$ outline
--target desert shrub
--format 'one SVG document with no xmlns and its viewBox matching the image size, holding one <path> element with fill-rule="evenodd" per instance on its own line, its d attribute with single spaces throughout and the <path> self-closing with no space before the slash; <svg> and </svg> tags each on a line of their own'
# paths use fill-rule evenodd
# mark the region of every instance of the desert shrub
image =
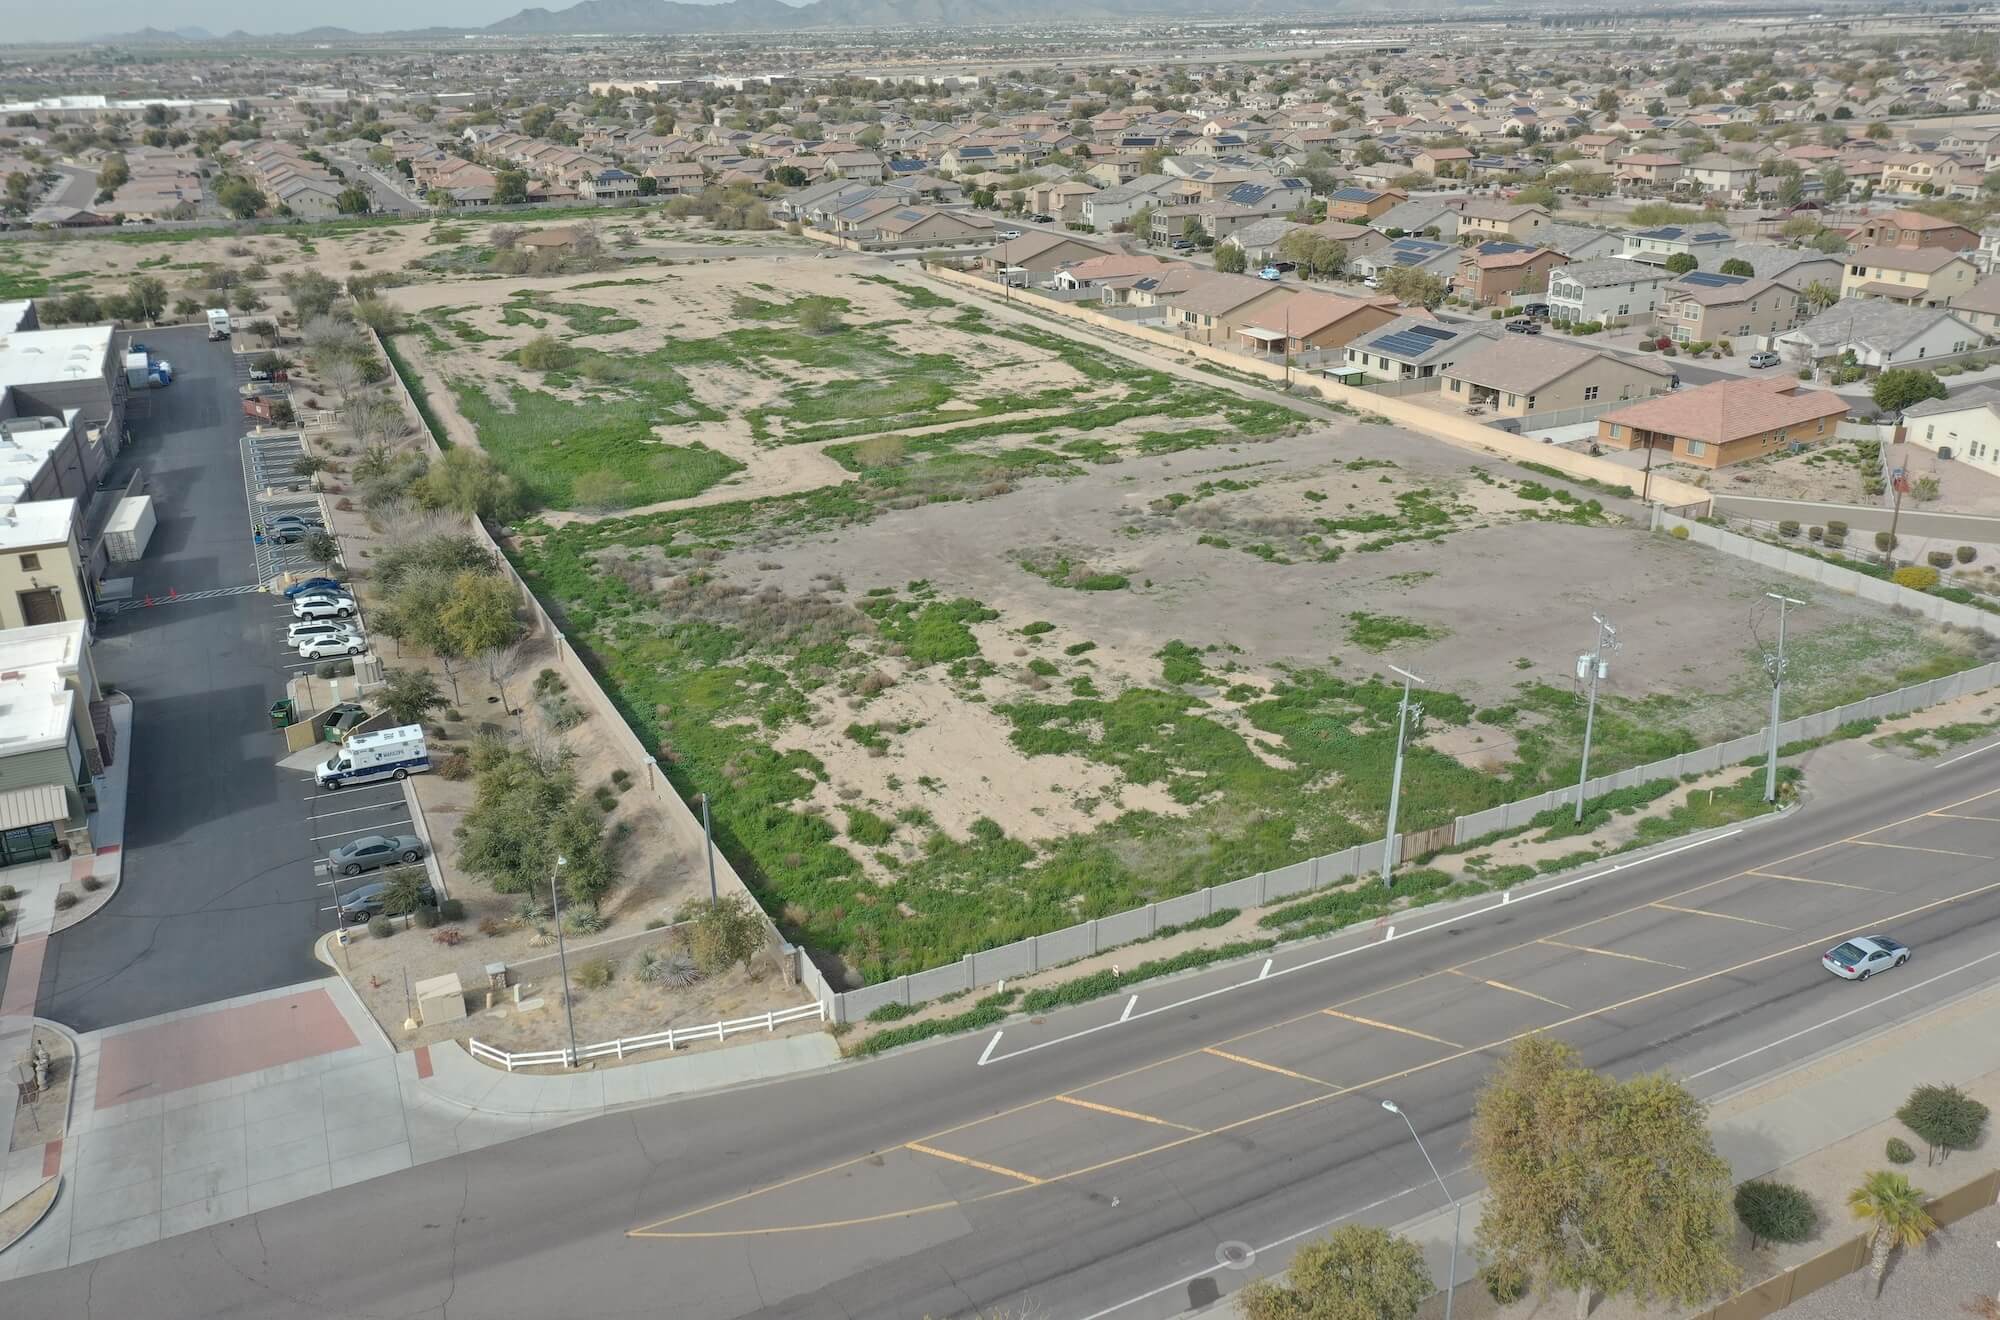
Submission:
<svg viewBox="0 0 2000 1320">
<path fill-rule="evenodd" d="M 918 1006 L 897 1002 L 891 1002 L 882 1005 L 869 1013 L 866 1020 L 870 1022 L 885 1022 L 894 1021 L 911 1015 L 918 1011 Z"/>
<path fill-rule="evenodd" d="M 437 929 L 432 933 L 432 938 L 435 943 L 446 946 L 456 946 L 464 940 L 464 934 L 460 929 L 454 926 L 445 926 Z"/>
<path fill-rule="evenodd" d="M 1789 520 L 1779 521 L 1778 530 L 1780 535 L 1787 538 L 1795 538 L 1799 535 L 1800 525 L 1797 521 Z"/>
<path fill-rule="evenodd" d="M 1837 549 L 1844 547 L 1845 543 L 1845 533 L 1836 533 L 1829 529 L 1824 539 L 1824 543 L 1828 548 Z"/>
<path fill-rule="evenodd" d="M 1685 526 L 1676 526 L 1670 530 L 1669 535 L 1675 539 L 1683 540 L 1687 540 L 1690 534 L 1688 530 Z"/>
<path fill-rule="evenodd" d="M 437 908 L 427 905 L 419 905 L 413 909 L 411 914 L 414 924 L 421 928 L 430 929 L 440 925 L 441 919 Z"/>
<path fill-rule="evenodd" d="M 446 899 L 437 906 L 442 921 L 453 922 L 462 921 L 466 914 L 464 903 L 460 900 L 454 899 Z"/>
<path fill-rule="evenodd" d="M 1974 561 L 1978 555 L 1975 547 L 1968 545 L 1957 546 L 1955 553 L 1956 561 L 1961 564 L 1968 564 Z"/>
<path fill-rule="evenodd" d="M 1928 552 L 1926 557 L 1928 564 L 1933 567 L 1941 570 L 1949 568 L 1953 562 L 1952 552 L 1940 550 Z"/>
<path fill-rule="evenodd" d="M 647 950 L 641 953 L 636 962 L 638 978 L 649 983 L 686 987 L 698 983 L 704 976 L 685 949 L 675 946 L 663 951 Z"/>
<path fill-rule="evenodd" d="M 1892 582 L 1903 587 L 1925 592 L 1938 584 L 1939 578 L 1938 570 L 1927 565 L 1910 565 L 1895 570 L 1891 577 Z"/>
<path fill-rule="evenodd" d="M 1829 535 L 1845 536 L 1849 529 L 1848 523 L 1841 520 L 1829 520 L 1826 525 L 1826 530 Z"/>
<path fill-rule="evenodd" d="M 102 888 L 104 882 L 99 876 L 89 875 L 83 878 L 80 883 L 82 888 L 87 892 L 94 892 Z"/>
<path fill-rule="evenodd" d="M 1892 1137 L 1886 1142 L 1885 1153 L 1888 1160 L 1895 1164 L 1901 1165 L 1913 1163 L 1916 1153 L 1909 1144 L 1899 1137 Z"/>
<path fill-rule="evenodd" d="M 375 938 L 385 938 L 395 933 L 395 925 L 387 916 L 379 915 L 370 919 L 366 925 L 370 935 Z"/>
<path fill-rule="evenodd" d="M 66 910 L 77 905 L 80 900 L 76 893 L 65 889 L 58 892 L 54 901 L 54 906 L 60 910 Z"/>
<path fill-rule="evenodd" d="M 0 884 L 0 901 L 11 901 L 19 898 L 19 890 L 11 884 Z"/>
<path fill-rule="evenodd" d="M 1886 531 L 1877 531 L 1873 538 L 1876 550 L 1887 553 L 1897 547 L 1900 539 Z"/>
<path fill-rule="evenodd" d="M 606 923 L 605 919 L 596 909 L 588 907 L 572 907 L 563 913 L 563 927 L 571 934 L 593 934 L 602 930 Z"/>
<path fill-rule="evenodd" d="M 492 916 L 488 916 L 481 919 L 478 925 L 480 933 L 490 938 L 498 937 L 506 933 L 508 928 L 507 923 L 498 918 Z"/>
<path fill-rule="evenodd" d="M 612 964 L 602 958 L 594 958 L 584 963 L 577 969 L 575 976 L 578 983 L 587 989 L 601 989 L 611 981 L 613 974 Z"/>
<path fill-rule="evenodd" d="M 1737 1216 L 1751 1236 L 1753 1250 L 1761 1241 L 1779 1243 L 1797 1243 L 1809 1239 L 1818 1229 L 1818 1214 L 1810 1198 L 1801 1190 L 1787 1184 L 1763 1180 L 1751 1180 L 1738 1187 L 1733 1203 Z"/>
<path fill-rule="evenodd" d="M 1490 1297 L 1499 1305 L 1509 1305 L 1526 1296 L 1530 1286 L 1529 1276 L 1517 1266 L 1505 1263 L 1496 1263 L 1487 1267 L 1482 1273 L 1482 1278 Z"/>
</svg>

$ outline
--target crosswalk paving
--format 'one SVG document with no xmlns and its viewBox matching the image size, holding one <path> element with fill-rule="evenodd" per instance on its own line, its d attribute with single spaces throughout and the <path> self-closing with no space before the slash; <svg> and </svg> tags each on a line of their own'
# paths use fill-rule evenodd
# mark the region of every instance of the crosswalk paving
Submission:
<svg viewBox="0 0 2000 1320">
<path fill-rule="evenodd" d="M 242 585 L 187 592 L 169 592 L 164 595 L 132 597 L 117 601 L 101 603 L 103 612 L 114 613 L 209 599 L 250 594 L 268 590 L 263 584 L 254 583 Z"/>
</svg>

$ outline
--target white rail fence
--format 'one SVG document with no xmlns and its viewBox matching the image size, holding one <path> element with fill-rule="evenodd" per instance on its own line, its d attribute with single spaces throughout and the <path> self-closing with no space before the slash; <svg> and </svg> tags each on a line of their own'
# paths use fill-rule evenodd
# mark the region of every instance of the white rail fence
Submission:
<svg viewBox="0 0 2000 1320">
<path fill-rule="evenodd" d="M 473 1039 L 467 1041 L 469 1051 L 476 1059 L 512 1071 L 518 1068 L 540 1066 L 574 1066 L 574 1062 L 610 1057 L 622 1060 L 632 1054 L 663 1047 L 671 1051 L 688 1044 L 708 1040 L 721 1041 L 732 1035 L 755 1030 L 770 1032 L 783 1025 L 806 1020 L 823 1021 L 827 1012 L 823 1003 L 817 1002 L 759 1015 L 580 1046 L 572 1063 L 568 1049 L 512 1053 Z"/>
</svg>

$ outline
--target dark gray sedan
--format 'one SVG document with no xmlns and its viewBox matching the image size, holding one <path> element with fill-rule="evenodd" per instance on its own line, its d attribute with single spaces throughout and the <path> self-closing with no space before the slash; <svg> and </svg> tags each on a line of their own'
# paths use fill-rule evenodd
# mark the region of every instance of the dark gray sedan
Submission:
<svg viewBox="0 0 2000 1320">
<path fill-rule="evenodd" d="M 387 866 L 420 862 L 426 853 L 422 841 L 411 835 L 376 835 L 359 836 L 329 852 L 327 859 L 330 870 L 339 875 L 354 876 Z"/>
</svg>

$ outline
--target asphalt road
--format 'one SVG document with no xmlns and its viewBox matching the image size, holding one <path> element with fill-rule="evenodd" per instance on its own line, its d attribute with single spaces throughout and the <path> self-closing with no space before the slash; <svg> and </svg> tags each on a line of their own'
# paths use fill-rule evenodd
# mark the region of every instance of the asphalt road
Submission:
<svg viewBox="0 0 2000 1320">
<path fill-rule="evenodd" d="M 25 1315 L 601 1317 L 947 1316 L 1027 1301 L 1063 1318 L 1170 1316 L 1283 1264 L 1289 1244 L 1345 1216 L 1392 1224 L 1434 1209 L 1437 1193 L 1401 1123 L 1378 1106 L 1393 1097 L 1409 1112 L 1460 1192 L 1466 1115 L 1495 1049 L 1522 1033 L 1550 1029 L 1618 1072 L 1667 1066 L 1709 1095 L 1990 981 L 2000 920 L 2000 753 L 1898 772 L 1847 801 L 1810 804 L 1785 818 L 1573 882 L 1556 882 L 1496 910 L 1412 916 L 1392 941 L 1373 931 L 1280 952 L 1263 978 L 1256 962 L 1145 988 L 1130 1005 L 1117 998 L 868 1063 L 575 1124 L 12 1285 L 9 1306 Z M 1848 932 L 1892 931 L 1917 949 L 1915 965 L 1862 985 L 1834 981 L 1816 955 Z"/>
<path fill-rule="evenodd" d="M 283 690 L 285 656 L 276 645 L 271 597 L 255 594 L 183 601 L 119 614 L 100 623 L 94 654 L 101 682 L 130 692 L 135 702 L 130 788 L 122 888 L 102 911 L 52 939 L 43 970 L 37 1013 L 79 1030 L 90 1030 L 324 975 L 309 946 L 326 927 L 308 859 L 307 794 L 293 773 L 276 769 L 277 735 L 268 731 L 268 706 Z M 173 385 L 133 395 L 127 419 L 135 443 L 119 456 L 111 484 L 122 485 L 133 465 L 144 469 L 156 506 L 158 525 L 145 558 L 131 568 L 136 596 L 159 598 L 251 583 L 252 559 L 239 447 L 243 429 L 229 344 L 208 342 L 201 328 L 143 332 L 143 341 L 176 366 Z"/>
</svg>

